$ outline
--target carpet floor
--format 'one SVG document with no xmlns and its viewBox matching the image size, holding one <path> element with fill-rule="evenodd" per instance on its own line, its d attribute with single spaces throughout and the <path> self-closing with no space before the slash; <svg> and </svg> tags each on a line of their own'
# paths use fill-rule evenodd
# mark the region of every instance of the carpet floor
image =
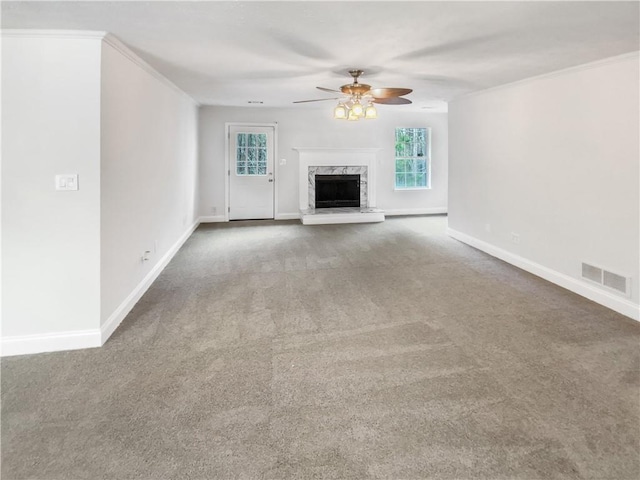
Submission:
<svg viewBox="0 0 640 480">
<path fill-rule="evenodd" d="M 240 222 L 200 225 L 103 348 L 2 359 L 2 479 L 326 479 L 638 479 L 640 475 L 640 324 L 445 236 L 446 216 L 391 218 L 380 224 L 303 226 L 297 222 Z"/>
</svg>

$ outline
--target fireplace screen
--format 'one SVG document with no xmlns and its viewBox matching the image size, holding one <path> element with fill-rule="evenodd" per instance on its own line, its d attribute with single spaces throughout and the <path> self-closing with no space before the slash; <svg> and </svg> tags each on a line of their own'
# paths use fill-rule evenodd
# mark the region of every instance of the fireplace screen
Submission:
<svg viewBox="0 0 640 480">
<path fill-rule="evenodd" d="M 360 207 L 360 175 L 319 175 L 315 174 L 315 208 L 350 207 Z"/>
</svg>

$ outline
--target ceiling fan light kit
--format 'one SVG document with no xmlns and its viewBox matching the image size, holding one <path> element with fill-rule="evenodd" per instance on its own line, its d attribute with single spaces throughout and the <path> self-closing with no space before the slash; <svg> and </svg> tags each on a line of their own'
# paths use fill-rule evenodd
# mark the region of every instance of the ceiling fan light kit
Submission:
<svg viewBox="0 0 640 480">
<path fill-rule="evenodd" d="M 357 98 L 355 99 L 350 99 L 347 103 L 340 102 L 334 109 L 334 119 L 344 119 L 356 121 L 362 118 L 369 119 L 373 119 L 377 118 L 377 109 L 369 102 L 365 108 Z"/>
<path fill-rule="evenodd" d="M 411 93 L 413 89 L 401 88 L 378 88 L 372 89 L 370 85 L 358 83 L 358 79 L 364 72 L 361 70 L 350 70 L 349 72 L 353 79 L 353 83 L 341 86 L 339 91 L 322 87 L 316 87 L 320 90 L 333 93 L 340 93 L 348 97 L 345 101 L 343 98 L 334 109 L 334 118 L 344 120 L 356 121 L 361 118 L 368 119 L 373 119 L 377 118 L 377 110 L 373 104 L 374 103 L 393 105 L 411 104 L 413 102 L 401 96 Z M 294 102 L 295 103 L 305 103 L 318 101 L 335 100 L 335 98 L 329 98 L 325 99 L 306 100 Z M 363 106 L 361 100 L 366 101 L 366 106 Z"/>
<path fill-rule="evenodd" d="M 377 111 L 375 107 L 370 103 L 369 103 L 365 110 L 365 119 L 373 119 L 377 118 Z"/>
<path fill-rule="evenodd" d="M 334 118 L 337 119 L 346 119 L 348 116 L 348 107 L 342 103 L 340 103 L 335 107 L 334 112 Z"/>
<path fill-rule="evenodd" d="M 356 98 L 351 107 L 351 109 L 354 115 L 358 117 L 362 116 L 364 111 L 362 106 L 358 98 Z"/>
</svg>

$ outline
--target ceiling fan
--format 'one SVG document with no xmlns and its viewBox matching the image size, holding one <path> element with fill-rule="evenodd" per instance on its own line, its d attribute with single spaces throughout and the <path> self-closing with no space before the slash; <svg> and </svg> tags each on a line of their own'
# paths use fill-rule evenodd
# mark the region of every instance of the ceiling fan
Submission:
<svg viewBox="0 0 640 480">
<path fill-rule="evenodd" d="M 334 110 L 334 118 L 339 119 L 357 120 L 362 117 L 368 119 L 377 118 L 377 111 L 372 103 L 392 105 L 412 104 L 410 100 L 402 97 L 412 92 L 412 89 L 404 88 L 372 88 L 370 85 L 359 83 L 358 78 L 365 73 L 361 70 L 350 70 L 349 73 L 353 78 L 353 83 L 344 85 L 338 90 L 321 87 L 315 87 L 323 91 L 342 94 L 344 96 L 328 98 L 297 101 L 292 103 L 305 103 L 332 100 L 341 100 Z M 366 106 L 362 105 L 361 101 L 367 102 Z"/>
</svg>

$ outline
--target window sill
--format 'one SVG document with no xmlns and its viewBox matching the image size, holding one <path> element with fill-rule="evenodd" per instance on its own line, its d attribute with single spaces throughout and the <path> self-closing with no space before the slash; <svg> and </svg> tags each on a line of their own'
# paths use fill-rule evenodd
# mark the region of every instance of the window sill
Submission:
<svg viewBox="0 0 640 480">
<path fill-rule="evenodd" d="M 418 191 L 431 190 L 431 187 L 409 187 L 405 188 L 401 187 L 394 187 L 394 191 Z"/>
</svg>

